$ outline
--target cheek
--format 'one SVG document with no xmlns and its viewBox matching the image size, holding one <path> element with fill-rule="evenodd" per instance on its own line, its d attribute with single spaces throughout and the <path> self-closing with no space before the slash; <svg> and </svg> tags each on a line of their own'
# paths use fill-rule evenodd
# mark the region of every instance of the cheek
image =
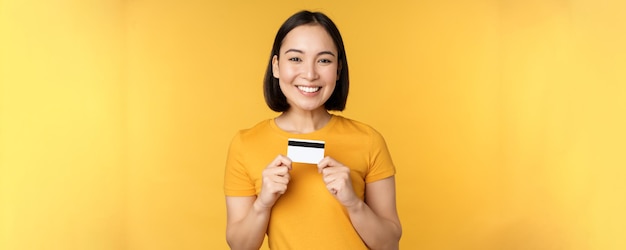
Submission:
<svg viewBox="0 0 626 250">
<path fill-rule="evenodd" d="M 331 82 L 333 83 L 329 83 L 327 86 L 327 91 L 331 93 L 331 95 L 334 91 L 336 87 L 336 82 Z"/>
<path fill-rule="evenodd" d="M 329 70 L 325 70 L 323 74 L 326 81 L 330 83 L 333 82 L 333 83 L 337 81 L 338 79 L 338 75 L 336 69 L 327 69 Z"/>
<path fill-rule="evenodd" d="M 280 71 L 280 79 L 282 79 L 286 81 L 290 81 L 295 77 L 297 73 L 297 69 L 296 69 L 293 67 L 281 67 L 279 73 Z"/>
</svg>

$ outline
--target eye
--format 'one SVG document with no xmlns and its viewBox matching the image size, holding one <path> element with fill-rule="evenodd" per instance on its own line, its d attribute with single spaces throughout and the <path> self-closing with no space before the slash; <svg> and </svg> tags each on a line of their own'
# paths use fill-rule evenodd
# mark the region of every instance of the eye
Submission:
<svg viewBox="0 0 626 250">
<path fill-rule="evenodd" d="M 320 59 L 318 62 L 325 64 L 333 63 L 332 62 L 332 61 L 328 59 Z"/>
<path fill-rule="evenodd" d="M 293 57 L 288 59 L 290 61 L 297 62 L 301 62 L 302 61 L 301 58 L 297 57 Z"/>
</svg>

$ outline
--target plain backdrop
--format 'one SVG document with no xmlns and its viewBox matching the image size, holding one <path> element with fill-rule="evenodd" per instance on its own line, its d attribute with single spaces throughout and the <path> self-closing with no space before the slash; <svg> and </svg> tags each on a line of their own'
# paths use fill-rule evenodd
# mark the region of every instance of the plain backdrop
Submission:
<svg viewBox="0 0 626 250">
<path fill-rule="evenodd" d="M 91 249 L 226 249 L 223 174 L 227 147 L 235 132 L 277 115 L 267 108 L 262 97 L 262 79 L 275 33 L 285 18 L 302 9 L 323 11 L 337 23 L 344 37 L 350 67 L 351 87 L 347 108 L 340 114 L 370 124 L 385 136 L 397 169 L 398 207 L 404 231 L 401 249 L 538 249 L 626 249 L 626 129 L 626 2 L 621 0 L 515 0 L 371 1 L 282 1 L 0 0 L 0 249 L 15 250 L 38 249 L 78 250 Z"/>
</svg>

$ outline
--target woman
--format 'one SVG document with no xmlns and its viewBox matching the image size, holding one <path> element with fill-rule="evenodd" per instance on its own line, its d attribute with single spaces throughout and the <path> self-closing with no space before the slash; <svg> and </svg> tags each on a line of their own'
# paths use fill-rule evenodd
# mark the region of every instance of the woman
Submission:
<svg viewBox="0 0 626 250">
<path fill-rule="evenodd" d="M 377 131 L 362 123 L 328 113 L 332 110 L 342 111 L 345 107 L 349 87 L 348 66 L 342 38 L 334 23 L 324 13 L 303 11 L 293 15 L 280 27 L 274 42 L 264 81 L 265 101 L 271 109 L 282 113 L 276 118 L 263 121 L 249 129 L 240 131 L 231 143 L 227 160 L 225 178 L 225 190 L 227 210 L 227 242 L 232 249 L 259 249 L 267 233 L 271 249 L 397 249 L 402 231 L 396 209 L 395 190 L 395 169 L 383 138 Z M 289 138 L 324 141 L 324 158 L 316 164 L 294 162 L 286 155 Z"/>
</svg>

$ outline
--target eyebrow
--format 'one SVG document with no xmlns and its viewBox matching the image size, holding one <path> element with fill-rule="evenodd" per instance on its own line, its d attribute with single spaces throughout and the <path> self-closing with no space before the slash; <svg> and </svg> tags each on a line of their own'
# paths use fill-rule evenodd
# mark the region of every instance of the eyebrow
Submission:
<svg viewBox="0 0 626 250">
<path fill-rule="evenodd" d="M 289 49 L 285 51 L 284 54 L 286 54 L 290 52 L 294 52 L 303 54 L 305 53 L 301 50 L 295 49 Z M 336 55 L 330 51 L 322 51 L 317 54 L 318 55 L 322 55 L 326 54 L 330 55 L 334 57 L 336 57 Z"/>
</svg>

